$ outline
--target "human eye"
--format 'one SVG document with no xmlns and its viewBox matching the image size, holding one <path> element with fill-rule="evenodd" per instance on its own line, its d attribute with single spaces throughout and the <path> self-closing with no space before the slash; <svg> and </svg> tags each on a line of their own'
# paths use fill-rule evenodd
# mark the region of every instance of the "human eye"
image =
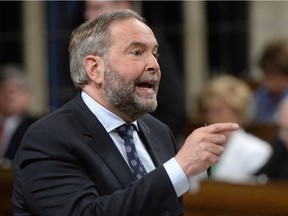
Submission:
<svg viewBox="0 0 288 216">
<path fill-rule="evenodd" d="M 137 56 L 141 56 L 142 55 L 142 51 L 140 50 L 135 50 L 131 52 L 132 55 Z"/>
<path fill-rule="evenodd" d="M 159 53 L 158 52 L 154 52 L 153 54 L 156 59 L 158 60 L 159 58 Z"/>
</svg>

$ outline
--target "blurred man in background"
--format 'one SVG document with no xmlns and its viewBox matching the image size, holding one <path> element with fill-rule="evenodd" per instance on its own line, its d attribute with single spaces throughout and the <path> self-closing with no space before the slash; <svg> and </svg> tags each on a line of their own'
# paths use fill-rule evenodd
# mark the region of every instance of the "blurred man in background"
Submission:
<svg viewBox="0 0 288 216">
<path fill-rule="evenodd" d="M 27 114 L 28 108 L 30 104 L 32 98 L 29 90 L 27 77 L 26 77 L 24 72 L 20 66 L 13 64 L 3 66 L 0 70 L 0 166 L 5 168 L 9 168 L 11 166 L 11 162 L 14 158 L 15 153 L 19 146 L 24 133 L 29 126 L 33 123 L 35 119 L 31 117 Z"/>
<path fill-rule="evenodd" d="M 283 99 L 288 95 L 288 40 L 277 40 L 267 44 L 267 45 L 264 49 L 259 62 L 261 68 L 263 72 L 263 78 L 258 89 L 256 89 L 251 102 L 251 118 L 252 122 L 261 123 L 276 123 L 276 117 L 279 105 Z"/>
<path fill-rule="evenodd" d="M 267 163 L 258 171 L 257 175 L 261 174 L 265 174 L 270 178 L 288 179 L 288 97 L 286 97 L 282 102 L 280 105 L 278 114 L 277 118 L 279 130 L 278 128 L 278 134 L 276 138 L 273 143 L 274 151 L 274 152 Z"/>
</svg>

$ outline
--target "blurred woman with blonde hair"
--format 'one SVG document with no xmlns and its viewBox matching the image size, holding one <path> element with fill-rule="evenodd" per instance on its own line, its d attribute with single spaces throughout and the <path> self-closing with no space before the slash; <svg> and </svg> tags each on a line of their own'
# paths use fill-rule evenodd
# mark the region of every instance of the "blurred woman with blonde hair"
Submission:
<svg viewBox="0 0 288 216">
<path fill-rule="evenodd" d="M 248 121 L 248 109 L 252 94 L 250 87 L 242 80 L 233 76 L 224 74 L 211 79 L 209 83 L 204 88 L 200 95 L 200 107 L 203 112 L 206 123 L 210 124 L 218 122 L 234 122 L 239 124 L 242 128 L 230 134 L 226 143 L 225 150 L 219 161 L 215 166 L 213 173 L 213 178 L 229 181 L 241 181 L 246 180 L 268 160 L 272 152 L 270 144 L 251 134 L 244 131 L 243 127 Z"/>
</svg>

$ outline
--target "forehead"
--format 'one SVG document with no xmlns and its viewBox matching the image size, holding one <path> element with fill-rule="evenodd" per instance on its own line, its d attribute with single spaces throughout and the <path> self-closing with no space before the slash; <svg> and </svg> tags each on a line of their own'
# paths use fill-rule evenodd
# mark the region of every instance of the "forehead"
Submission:
<svg viewBox="0 0 288 216">
<path fill-rule="evenodd" d="M 8 78 L 10 79 L 6 79 L 0 82 L 0 90 L 1 90 L 5 89 L 10 88 L 10 89 L 14 87 L 20 88 L 24 88 L 24 86 L 23 82 L 22 82 L 19 80 L 15 78 Z"/>
<path fill-rule="evenodd" d="M 94 17 L 93 18 L 102 13 L 106 12 L 110 12 L 114 11 L 116 6 L 117 2 L 111 1 L 85 1 L 85 10 L 94 13 Z"/>
<path fill-rule="evenodd" d="M 208 96 L 206 100 L 205 98 L 204 105 L 204 106 L 208 108 L 221 107 L 226 106 L 224 102 L 223 98 L 217 95 L 210 95 L 209 98 Z"/>
<path fill-rule="evenodd" d="M 136 19 L 129 19 L 127 20 L 117 21 L 113 23 L 110 27 L 110 36 L 112 45 L 118 43 L 132 43 L 133 41 L 137 41 L 144 44 L 151 46 L 158 46 L 158 44 L 153 32 L 147 25 L 140 21 Z"/>
<path fill-rule="evenodd" d="M 93 8 L 97 8 L 97 9 L 109 6 L 113 4 L 115 2 L 111 1 L 102 1 L 96 0 L 96 1 L 94 0 L 92 1 L 88 0 L 90 1 L 85 1 L 84 3 L 86 7 Z"/>
</svg>

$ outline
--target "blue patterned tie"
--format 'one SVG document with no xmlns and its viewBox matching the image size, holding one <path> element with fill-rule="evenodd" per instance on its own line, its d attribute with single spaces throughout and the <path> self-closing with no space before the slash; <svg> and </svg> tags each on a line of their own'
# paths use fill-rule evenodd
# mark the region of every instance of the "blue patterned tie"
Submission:
<svg viewBox="0 0 288 216">
<path fill-rule="evenodd" d="M 128 158 L 128 162 L 130 166 L 135 177 L 138 179 L 142 178 L 147 173 L 142 163 L 141 162 L 137 152 L 136 151 L 135 145 L 133 137 L 133 124 L 126 124 L 117 128 L 117 131 L 122 138 L 124 139 L 124 143 L 126 152 Z"/>
</svg>

